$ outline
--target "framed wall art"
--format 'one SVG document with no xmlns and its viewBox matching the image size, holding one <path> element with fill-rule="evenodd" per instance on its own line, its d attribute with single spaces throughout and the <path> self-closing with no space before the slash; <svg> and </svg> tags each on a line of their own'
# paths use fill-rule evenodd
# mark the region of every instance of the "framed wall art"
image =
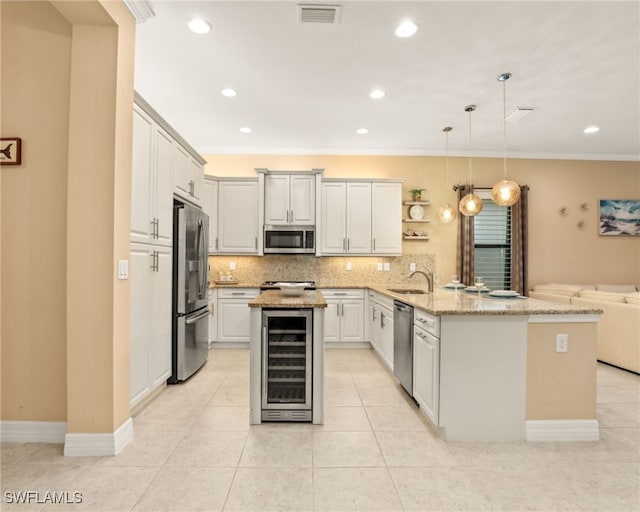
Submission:
<svg viewBox="0 0 640 512">
<path fill-rule="evenodd" d="M 21 138 L 2 137 L 0 140 L 0 165 L 21 165 Z"/>
<path fill-rule="evenodd" d="M 640 200 L 615 200 L 601 199 L 599 202 L 599 234 L 602 236 L 640 236 Z"/>
</svg>

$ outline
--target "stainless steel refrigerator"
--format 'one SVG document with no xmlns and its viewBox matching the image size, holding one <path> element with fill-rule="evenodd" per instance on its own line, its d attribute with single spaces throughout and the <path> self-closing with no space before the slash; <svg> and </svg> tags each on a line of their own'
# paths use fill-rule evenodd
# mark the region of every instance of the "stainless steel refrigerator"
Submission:
<svg viewBox="0 0 640 512">
<path fill-rule="evenodd" d="M 175 201 L 174 205 L 173 250 L 173 329 L 172 352 L 172 375 L 167 381 L 172 384 L 188 379 L 194 373 L 206 362 L 208 354 L 208 332 L 209 318 L 208 295 L 208 228 L 209 218 L 201 209 Z"/>
</svg>

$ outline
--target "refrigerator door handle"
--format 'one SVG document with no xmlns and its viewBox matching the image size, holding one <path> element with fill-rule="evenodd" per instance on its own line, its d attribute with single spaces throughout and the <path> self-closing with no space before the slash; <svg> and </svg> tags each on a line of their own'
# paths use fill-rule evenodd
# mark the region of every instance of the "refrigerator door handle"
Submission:
<svg viewBox="0 0 640 512">
<path fill-rule="evenodd" d="M 198 299 L 204 299 L 204 293 L 206 289 L 206 276 L 204 270 L 205 266 L 205 262 L 203 254 L 204 244 L 204 224 L 201 218 L 198 222 L 197 243 L 198 265 Z"/>
<path fill-rule="evenodd" d="M 186 325 L 190 325 L 196 323 L 197 321 L 202 319 L 208 316 L 210 312 L 209 308 L 207 307 L 206 309 L 197 315 L 192 317 L 187 317 L 185 321 Z"/>
</svg>

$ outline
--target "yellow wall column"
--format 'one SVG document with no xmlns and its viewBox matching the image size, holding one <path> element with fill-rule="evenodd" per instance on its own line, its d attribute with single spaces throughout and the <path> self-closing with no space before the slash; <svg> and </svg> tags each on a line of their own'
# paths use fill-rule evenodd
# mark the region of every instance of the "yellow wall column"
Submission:
<svg viewBox="0 0 640 512">
<path fill-rule="evenodd" d="M 133 46 L 134 22 L 122 4 L 94 3 L 94 10 L 100 17 L 107 12 L 114 22 L 88 23 L 86 10 L 72 10 L 79 4 L 62 2 L 56 6 L 72 21 L 72 35 L 69 128 L 69 160 L 67 190 L 67 431 L 65 443 L 65 455 L 107 455 L 117 453 L 133 435 L 129 411 L 129 282 L 117 280 L 117 259 L 129 259 L 130 180 L 131 164 L 131 133 L 133 94 Z"/>
</svg>

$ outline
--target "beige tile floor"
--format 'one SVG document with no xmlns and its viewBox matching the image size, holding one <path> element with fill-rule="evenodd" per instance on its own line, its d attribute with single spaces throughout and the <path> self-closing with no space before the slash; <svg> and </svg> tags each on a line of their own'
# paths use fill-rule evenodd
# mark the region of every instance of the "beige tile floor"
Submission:
<svg viewBox="0 0 640 512">
<path fill-rule="evenodd" d="M 327 350 L 325 425 L 293 424 L 248 425 L 248 351 L 237 349 L 214 349 L 206 366 L 186 384 L 171 386 L 134 419 L 134 440 L 115 458 L 64 458 L 60 444 L 2 444 L 2 510 L 109 511 L 425 511 L 640 511 L 640 377 L 599 364 L 598 372 L 598 411 L 603 439 L 592 443 L 444 443 L 370 350 Z M 21 490 L 82 492 L 82 504 L 9 505 L 4 492 Z"/>
</svg>

